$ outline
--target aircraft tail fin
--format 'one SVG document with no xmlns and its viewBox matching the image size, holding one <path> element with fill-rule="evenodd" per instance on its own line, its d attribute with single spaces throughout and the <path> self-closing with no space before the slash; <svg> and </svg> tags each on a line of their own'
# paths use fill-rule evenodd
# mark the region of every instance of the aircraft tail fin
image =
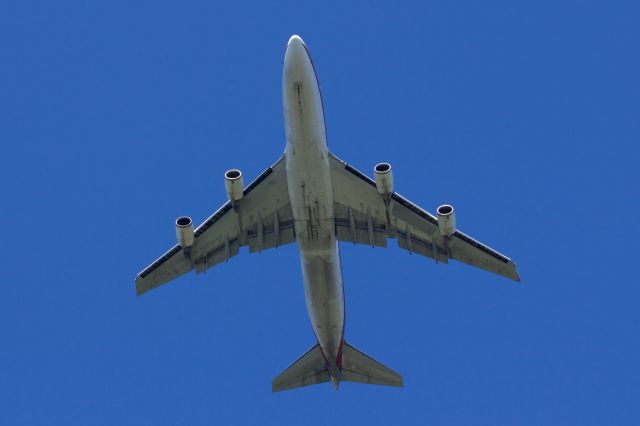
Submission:
<svg viewBox="0 0 640 426">
<path fill-rule="evenodd" d="M 366 384 L 370 384 L 390 386 L 403 387 L 403 379 L 401 375 L 380 363 L 374 359 L 355 348 L 346 342 L 344 342 L 342 361 L 341 380 Z"/>
<path fill-rule="evenodd" d="M 308 351 L 281 373 L 272 381 L 272 391 L 277 392 L 330 381 L 331 378 L 327 370 L 326 362 L 323 356 L 319 345 L 317 344 Z"/>
</svg>

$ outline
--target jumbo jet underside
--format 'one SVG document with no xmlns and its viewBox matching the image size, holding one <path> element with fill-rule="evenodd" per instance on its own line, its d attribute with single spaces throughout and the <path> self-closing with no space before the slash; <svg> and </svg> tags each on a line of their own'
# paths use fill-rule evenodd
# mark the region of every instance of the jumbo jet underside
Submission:
<svg viewBox="0 0 640 426">
<path fill-rule="evenodd" d="M 273 380 L 272 390 L 279 391 L 331 381 L 336 389 L 342 381 L 402 387 L 404 381 L 400 375 L 347 343 L 344 338 L 344 295 L 338 241 L 386 248 L 388 239 L 395 239 L 399 247 L 409 252 L 432 258 L 438 263 L 447 263 L 452 259 L 519 281 L 514 261 L 457 230 L 453 206 L 439 206 L 436 217 L 394 192 L 391 166 L 386 162 L 374 166 L 374 180 L 336 157 L 327 147 L 323 106 L 314 66 L 306 46 L 300 37 L 294 35 L 289 41 L 285 55 L 283 78 L 283 104 L 287 141 L 285 154 L 245 188 L 240 170 L 230 170 L 224 174 L 228 201 L 194 230 L 191 219 L 182 216 L 176 220 L 177 244 L 136 277 L 136 294 L 141 295 L 192 270 L 200 273 L 237 255 L 240 247 L 246 246 L 254 253 L 295 242 L 300 250 L 306 302 L 317 344 Z"/>
</svg>

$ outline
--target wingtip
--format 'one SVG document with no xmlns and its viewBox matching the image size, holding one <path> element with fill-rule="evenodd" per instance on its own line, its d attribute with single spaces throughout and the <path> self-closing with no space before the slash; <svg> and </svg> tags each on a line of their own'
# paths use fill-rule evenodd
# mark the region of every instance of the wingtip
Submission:
<svg viewBox="0 0 640 426">
<path fill-rule="evenodd" d="M 520 283 L 521 282 L 521 278 L 517 270 L 517 266 L 516 266 L 515 262 L 511 261 L 511 263 L 513 266 L 513 271 L 514 275 L 513 280 L 518 283 Z"/>
<path fill-rule="evenodd" d="M 149 289 L 142 286 L 140 281 L 141 279 L 140 275 L 138 275 L 135 280 L 136 290 L 136 296 L 138 296 L 138 297 L 147 292 Z"/>
</svg>

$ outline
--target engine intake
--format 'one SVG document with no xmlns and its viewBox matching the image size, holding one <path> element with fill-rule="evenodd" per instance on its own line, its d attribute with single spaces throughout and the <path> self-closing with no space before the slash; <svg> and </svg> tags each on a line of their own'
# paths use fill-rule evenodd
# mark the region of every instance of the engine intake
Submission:
<svg viewBox="0 0 640 426">
<path fill-rule="evenodd" d="M 453 206 L 446 204 L 440 206 L 437 208 L 438 224 L 439 229 L 441 233 L 446 236 L 451 236 L 456 231 L 456 227 L 455 212 Z"/>
<path fill-rule="evenodd" d="M 191 247 L 194 243 L 194 231 L 191 217 L 185 216 L 180 216 L 176 221 L 176 233 L 177 239 L 180 245 L 184 248 Z"/>
<path fill-rule="evenodd" d="M 393 193 L 393 177 L 391 165 L 388 163 L 378 163 L 374 168 L 376 187 L 378 192 L 383 195 L 387 195 Z"/>
<path fill-rule="evenodd" d="M 225 172 L 225 186 L 227 195 L 230 201 L 234 203 L 238 201 L 243 198 L 243 183 L 242 174 L 240 170 L 232 169 Z"/>
</svg>

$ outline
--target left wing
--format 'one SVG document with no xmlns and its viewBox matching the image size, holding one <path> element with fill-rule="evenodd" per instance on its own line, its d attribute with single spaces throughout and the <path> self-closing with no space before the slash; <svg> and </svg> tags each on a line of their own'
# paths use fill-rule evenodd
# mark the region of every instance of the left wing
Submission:
<svg viewBox="0 0 640 426">
<path fill-rule="evenodd" d="M 289 243 L 294 242 L 293 218 L 289 200 L 284 155 L 243 190 L 243 197 L 234 208 L 231 202 L 224 203 L 212 216 L 195 229 L 194 235 L 195 239 L 193 246 L 186 249 L 177 244 L 152 264 L 139 273 L 136 279 L 136 292 L 140 295 L 194 269 L 200 273 L 238 254 L 239 248 L 243 246 L 249 246 L 249 253 L 257 252 Z"/>
<path fill-rule="evenodd" d="M 391 193 L 387 203 L 378 192 L 374 181 L 350 165 L 330 154 L 330 163 L 333 187 L 336 234 L 338 240 L 374 246 L 386 247 L 388 237 L 397 239 L 399 247 L 418 254 L 432 258 L 437 262 L 447 263 L 450 258 L 506 277 L 520 282 L 515 263 L 511 259 L 457 230 L 450 236 L 445 236 L 440 233 L 437 218 L 395 192 Z"/>
</svg>

